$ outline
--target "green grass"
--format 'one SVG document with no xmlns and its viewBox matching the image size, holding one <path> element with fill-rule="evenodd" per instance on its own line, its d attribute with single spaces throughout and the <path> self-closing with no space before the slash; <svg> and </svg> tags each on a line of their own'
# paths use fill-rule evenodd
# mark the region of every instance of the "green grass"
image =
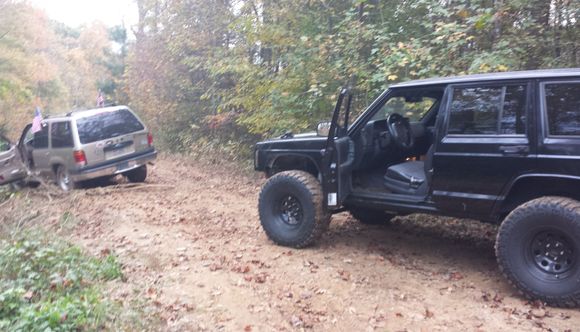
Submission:
<svg viewBox="0 0 580 332">
<path fill-rule="evenodd" d="M 110 255 L 101 259 L 87 256 L 77 247 L 61 241 L 34 234 L 23 234 L 15 239 L 0 241 L 0 331 L 70 331 L 107 329 L 111 317 L 115 315 L 113 311 L 116 306 L 112 305 L 103 294 L 100 287 L 104 282 L 122 277 L 121 267 L 114 256 Z"/>
<path fill-rule="evenodd" d="M 7 185 L 3 186 L 0 186 L 0 203 L 10 198 L 13 194 L 9 189 L 9 186 Z"/>
</svg>

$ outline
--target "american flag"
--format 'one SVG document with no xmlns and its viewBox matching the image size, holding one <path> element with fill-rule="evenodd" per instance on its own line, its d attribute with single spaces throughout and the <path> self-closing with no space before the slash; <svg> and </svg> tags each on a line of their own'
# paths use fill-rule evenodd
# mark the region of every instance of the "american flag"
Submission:
<svg viewBox="0 0 580 332">
<path fill-rule="evenodd" d="M 104 105 L 105 100 L 100 90 L 96 99 L 96 106 L 99 107 L 103 107 Z"/>
<path fill-rule="evenodd" d="M 34 133 L 38 132 L 42 130 L 42 120 L 43 120 L 40 108 L 38 107 L 36 107 L 35 111 L 35 115 L 33 120 L 31 130 L 32 128 L 32 133 Z"/>
</svg>

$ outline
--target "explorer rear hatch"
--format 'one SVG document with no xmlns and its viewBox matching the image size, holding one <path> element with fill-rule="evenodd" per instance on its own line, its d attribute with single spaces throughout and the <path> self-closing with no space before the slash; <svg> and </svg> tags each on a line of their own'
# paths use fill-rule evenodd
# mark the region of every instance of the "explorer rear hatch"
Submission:
<svg viewBox="0 0 580 332">
<path fill-rule="evenodd" d="M 128 108 L 109 110 L 76 119 L 76 122 L 80 143 L 85 154 L 88 166 L 94 165 L 94 163 L 112 161 L 137 153 L 147 151 L 150 147 L 151 143 L 144 125 Z"/>
</svg>

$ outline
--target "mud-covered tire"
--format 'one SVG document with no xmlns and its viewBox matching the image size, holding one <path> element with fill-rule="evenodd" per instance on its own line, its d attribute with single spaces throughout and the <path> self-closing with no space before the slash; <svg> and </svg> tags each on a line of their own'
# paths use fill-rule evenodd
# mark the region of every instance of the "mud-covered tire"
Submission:
<svg viewBox="0 0 580 332">
<path fill-rule="evenodd" d="M 323 203 L 323 194 L 321 186 L 317 179 L 309 173 L 302 171 L 284 171 L 272 176 L 264 185 L 259 196 L 259 212 L 261 224 L 268 237 L 274 242 L 279 245 L 297 248 L 302 248 L 312 244 L 327 230 L 330 220 L 330 214 L 325 211 Z"/>
<path fill-rule="evenodd" d="M 13 192 L 17 192 L 22 190 L 22 189 L 26 187 L 27 183 L 23 180 L 18 180 L 14 182 L 11 182 L 8 186 L 9 190 Z"/>
<path fill-rule="evenodd" d="M 133 183 L 140 183 L 145 182 L 145 181 L 147 177 L 147 165 L 144 165 L 140 167 L 130 171 L 124 174 L 128 180 L 129 181 Z"/>
<path fill-rule="evenodd" d="M 378 210 L 365 208 L 356 208 L 352 207 L 354 208 L 349 208 L 349 213 L 356 219 L 360 222 L 364 224 L 371 225 L 383 225 L 387 224 L 391 219 L 395 217 L 395 215 L 382 210 Z"/>
<path fill-rule="evenodd" d="M 65 166 L 61 165 L 56 168 L 55 177 L 55 181 L 58 187 L 62 190 L 66 192 L 68 192 L 78 188 L 78 184 L 72 179 L 68 170 Z"/>
<path fill-rule="evenodd" d="M 572 199 L 560 197 L 542 197 L 528 202 L 518 207 L 509 214 L 500 226 L 497 237 L 495 249 L 500 269 L 510 283 L 520 290 L 523 295 L 529 299 L 542 301 L 552 306 L 565 307 L 575 307 L 580 306 L 580 202 Z"/>
</svg>

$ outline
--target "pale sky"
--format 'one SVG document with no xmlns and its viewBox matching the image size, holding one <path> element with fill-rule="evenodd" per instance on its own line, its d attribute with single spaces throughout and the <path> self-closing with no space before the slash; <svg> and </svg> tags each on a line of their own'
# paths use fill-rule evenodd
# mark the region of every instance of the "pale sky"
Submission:
<svg viewBox="0 0 580 332">
<path fill-rule="evenodd" d="M 77 27 L 83 24 L 95 21 L 100 21 L 109 26 L 120 25 L 124 21 L 126 27 L 128 28 L 136 24 L 138 19 L 137 8 L 135 0 L 28 0 L 32 5 L 45 10 L 50 18 L 64 23 L 72 27 Z"/>
</svg>

